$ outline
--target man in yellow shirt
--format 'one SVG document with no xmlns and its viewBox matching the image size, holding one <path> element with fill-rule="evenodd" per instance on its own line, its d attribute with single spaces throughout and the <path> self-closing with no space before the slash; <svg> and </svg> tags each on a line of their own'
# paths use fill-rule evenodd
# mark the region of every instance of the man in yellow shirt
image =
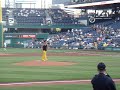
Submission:
<svg viewBox="0 0 120 90">
<path fill-rule="evenodd" d="M 48 48 L 47 42 L 48 41 L 44 40 L 42 48 L 42 61 L 44 61 L 48 60 L 47 57 L 47 46 Z"/>
<path fill-rule="evenodd" d="M 103 45 L 103 47 L 107 47 L 109 45 L 105 42 Z"/>
</svg>

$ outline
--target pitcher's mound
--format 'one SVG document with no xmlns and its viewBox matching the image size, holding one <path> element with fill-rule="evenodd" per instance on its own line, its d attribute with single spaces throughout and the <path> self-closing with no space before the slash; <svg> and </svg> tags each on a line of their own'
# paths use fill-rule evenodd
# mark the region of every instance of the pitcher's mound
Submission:
<svg viewBox="0 0 120 90">
<path fill-rule="evenodd" d="M 67 62 L 59 62 L 47 61 L 35 60 L 33 61 L 28 61 L 24 62 L 16 63 L 13 65 L 24 66 L 62 66 L 73 65 L 77 63 Z"/>
</svg>

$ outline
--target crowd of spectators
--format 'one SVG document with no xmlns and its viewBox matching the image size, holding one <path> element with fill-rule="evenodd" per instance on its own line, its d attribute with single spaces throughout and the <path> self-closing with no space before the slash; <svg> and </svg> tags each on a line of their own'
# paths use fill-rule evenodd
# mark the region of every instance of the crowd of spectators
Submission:
<svg viewBox="0 0 120 90">
<path fill-rule="evenodd" d="M 105 24 L 99 24 L 97 25 L 98 24 L 94 25 L 88 28 L 89 27 L 79 29 L 75 29 L 69 30 L 66 32 L 62 32 L 58 34 L 52 36 L 48 38 L 49 43 L 50 41 L 50 46 L 54 48 L 62 48 L 64 47 L 70 49 L 80 49 L 78 48 L 85 49 L 104 49 L 106 47 L 120 47 L 120 29 L 115 29 L 110 26 L 109 27 L 105 26 L 103 25 Z"/>
<path fill-rule="evenodd" d="M 87 31 L 86 29 L 85 31 L 81 29 L 71 29 L 73 30 L 68 30 L 68 32 L 59 33 L 59 34 L 51 36 L 52 37 L 48 38 L 49 43 L 50 41 L 50 46 L 54 48 L 60 48 L 65 47 L 69 49 L 73 49 L 84 48 L 84 49 L 89 48 L 94 48 L 92 44 L 91 45 L 92 41 L 90 38 L 91 38 L 91 34 L 90 32 L 89 34 L 90 30 Z"/>
<path fill-rule="evenodd" d="M 97 49 L 102 50 L 106 47 L 120 47 L 120 28 L 116 28 L 118 29 L 112 27 L 112 25 L 116 24 L 116 25 L 119 24 L 117 20 L 117 24 L 116 21 L 115 22 L 109 25 L 107 22 L 107 26 L 105 23 L 95 24 L 90 27 L 86 27 L 78 29 L 70 29 L 66 32 L 59 32 L 56 34 L 50 34 L 47 40 L 49 44 L 50 47 L 53 48 L 58 48 L 75 49 Z M 24 47 L 27 48 L 41 48 L 41 45 L 42 41 L 36 40 L 32 40 L 30 41 L 26 41 L 28 42 L 24 43 Z"/>
<path fill-rule="evenodd" d="M 48 39 L 48 41 L 50 45 L 50 47 L 55 48 L 61 48 L 76 49 L 80 49 L 78 48 L 85 49 L 103 49 L 106 47 L 120 47 L 120 18 L 116 18 L 118 19 L 114 21 L 110 21 L 105 23 L 96 24 L 90 27 L 86 27 L 79 29 L 71 29 L 66 32 L 62 32 L 54 35 L 51 35 Z M 75 19 L 75 18 L 69 15 L 62 10 L 60 9 L 42 9 L 44 10 L 36 9 L 14 9 L 10 11 L 14 12 L 13 13 L 14 19 L 15 19 L 17 23 L 21 24 L 25 24 L 25 23 L 30 25 L 30 22 L 33 26 L 34 22 L 36 24 L 45 24 L 47 19 L 49 21 L 53 24 L 63 25 L 72 25 L 70 24 L 81 25 Z M 40 46 L 37 46 L 42 42 L 37 41 L 33 41 L 27 44 L 30 45 L 27 47 L 31 48 L 35 48 L 33 47 L 40 48 Z M 3 9 L 3 20 L 6 20 L 7 17 L 4 16 L 8 15 L 7 13 L 7 9 Z"/>
</svg>

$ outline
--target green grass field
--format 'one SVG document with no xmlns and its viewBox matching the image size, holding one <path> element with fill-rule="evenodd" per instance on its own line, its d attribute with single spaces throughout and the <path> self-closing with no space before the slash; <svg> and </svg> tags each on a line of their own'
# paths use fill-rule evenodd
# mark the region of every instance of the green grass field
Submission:
<svg viewBox="0 0 120 90">
<path fill-rule="evenodd" d="M 99 62 L 103 62 L 106 64 L 108 73 L 110 74 L 112 78 L 120 78 L 120 52 L 102 52 L 89 51 L 71 50 L 50 50 L 47 52 L 54 52 L 61 53 L 68 52 L 82 52 L 102 54 L 110 54 L 107 56 L 63 56 L 50 56 L 48 57 L 49 61 L 59 61 L 72 62 L 76 62 L 77 64 L 70 66 L 33 66 L 29 67 L 23 66 L 16 66 L 12 64 L 18 62 L 36 60 L 40 60 L 41 56 L 15 57 L 0 57 L 0 83 L 11 82 L 18 82 L 39 81 L 58 80 L 72 80 L 87 79 L 91 79 L 97 72 L 96 66 Z M 81 90 L 92 90 L 92 89 L 91 85 L 50 85 L 46 86 L 40 86 L 22 87 L 13 87 L 9 88 L 5 87 L 0 88 L 0 90 Z M 3 49 L 0 49 L 0 53 L 41 53 L 40 49 L 7 49 L 7 51 L 3 51 Z M 120 84 L 117 84 L 117 90 L 120 90 Z"/>
</svg>

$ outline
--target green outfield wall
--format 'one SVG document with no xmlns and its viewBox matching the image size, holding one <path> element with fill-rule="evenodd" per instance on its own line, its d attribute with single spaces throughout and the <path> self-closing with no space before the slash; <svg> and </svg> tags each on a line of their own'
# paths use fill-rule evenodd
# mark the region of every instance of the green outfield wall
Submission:
<svg viewBox="0 0 120 90">
<path fill-rule="evenodd" d="M 1 4 L 1 0 L 0 1 L 0 48 L 3 47 L 3 33 L 2 20 L 2 11 Z"/>
<path fill-rule="evenodd" d="M 7 47 L 20 48 L 26 47 L 25 46 L 27 43 L 28 45 L 28 42 L 36 40 L 39 41 L 45 39 L 46 40 L 48 38 L 49 34 L 47 33 L 37 33 L 39 34 L 33 33 L 5 33 L 3 34 L 4 36 L 4 40 L 7 41 Z"/>
<path fill-rule="evenodd" d="M 0 25 L 0 48 L 3 47 L 3 30 L 1 22 Z"/>
</svg>

